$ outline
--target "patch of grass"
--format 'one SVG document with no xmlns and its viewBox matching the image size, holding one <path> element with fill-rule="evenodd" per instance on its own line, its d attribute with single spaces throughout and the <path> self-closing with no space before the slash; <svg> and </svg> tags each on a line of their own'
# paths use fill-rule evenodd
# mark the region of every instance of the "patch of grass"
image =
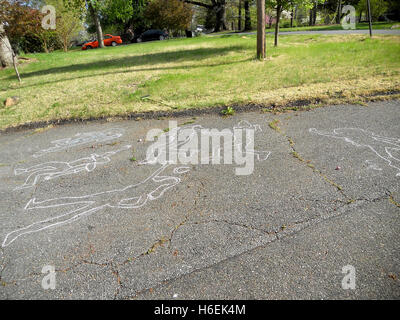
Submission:
<svg viewBox="0 0 400 320">
<path fill-rule="evenodd" d="M 277 119 L 275 119 L 269 123 L 269 127 L 274 130 L 278 132 L 281 132 L 281 130 L 278 125 L 280 121 Z"/>
<path fill-rule="evenodd" d="M 221 111 L 221 114 L 227 116 L 236 114 L 235 113 L 235 109 L 234 111 L 233 107 L 229 106 L 227 108 Z"/>
<path fill-rule="evenodd" d="M 320 31 L 339 30 L 343 30 L 342 25 L 340 24 L 335 24 L 331 25 L 323 25 L 311 26 L 295 27 L 291 28 L 289 27 L 283 28 L 278 29 L 285 32 L 288 31 Z M 399 22 L 374 22 L 372 28 L 375 29 L 390 29 L 394 26 L 400 24 Z M 369 29 L 369 24 L 366 22 L 362 22 L 360 23 L 356 23 L 356 29 L 359 30 L 364 30 Z M 266 28 L 267 33 L 268 32 L 274 32 L 274 26 L 271 28 Z"/>
<path fill-rule="evenodd" d="M 195 120 L 190 120 L 188 121 L 187 121 L 181 124 L 181 126 L 183 126 L 195 123 Z"/>
<path fill-rule="evenodd" d="M 292 152 L 293 157 L 297 159 L 302 162 L 306 161 L 295 151 Z"/>
<path fill-rule="evenodd" d="M 164 238 L 157 241 L 157 242 L 153 244 L 151 248 L 147 249 L 149 250 L 144 254 L 146 255 L 150 254 L 156 251 L 157 248 L 164 245 L 164 244 L 169 242 L 169 240 Z"/>
<path fill-rule="evenodd" d="M 319 101 L 325 104 L 364 101 L 366 96 L 400 90 L 400 36 L 375 36 L 371 39 L 363 35 L 341 35 L 335 36 L 313 35 L 302 35 L 280 36 L 280 47 L 274 49 L 272 35 L 267 36 L 267 60 L 260 62 L 255 59 L 256 45 L 255 35 L 241 36 L 226 35 L 152 42 L 87 51 L 73 50 L 67 53 L 55 52 L 48 54 L 31 54 L 26 56 L 32 62 L 19 66 L 23 82 L 18 84 L 12 68 L 0 70 L 0 101 L 12 96 L 20 96 L 20 104 L 7 108 L 0 108 L 0 129 L 35 121 L 55 121 L 65 119 L 84 119 L 100 117 L 123 117 L 134 112 L 183 110 L 187 109 L 248 104 L 281 107 L 297 101 Z"/>
<path fill-rule="evenodd" d="M 394 199 L 392 195 L 390 195 L 389 198 L 389 202 L 400 208 L 400 203 L 399 203 L 396 201 Z"/>
</svg>

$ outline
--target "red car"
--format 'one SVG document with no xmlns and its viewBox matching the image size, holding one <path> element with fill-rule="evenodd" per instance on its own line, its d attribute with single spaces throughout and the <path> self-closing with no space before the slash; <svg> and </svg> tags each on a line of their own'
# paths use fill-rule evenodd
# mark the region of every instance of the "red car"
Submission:
<svg viewBox="0 0 400 320">
<path fill-rule="evenodd" d="M 118 44 L 122 44 L 122 40 L 120 36 L 115 36 L 108 34 L 107 33 L 104 37 L 104 45 L 107 46 L 112 46 L 114 47 L 118 45 Z M 86 43 L 82 46 L 82 50 L 97 48 L 98 46 L 98 40 Z"/>
</svg>

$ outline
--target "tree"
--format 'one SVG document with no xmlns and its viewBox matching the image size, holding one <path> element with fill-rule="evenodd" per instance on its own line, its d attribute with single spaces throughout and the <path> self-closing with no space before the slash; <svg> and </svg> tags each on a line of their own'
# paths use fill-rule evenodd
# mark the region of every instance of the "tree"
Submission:
<svg viewBox="0 0 400 320">
<path fill-rule="evenodd" d="M 134 7 L 131 0 L 105 0 L 100 12 L 100 19 L 102 27 L 106 29 L 113 30 L 107 33 L 113 33 L 115 32 L 120 33 L 124 33 L 128 29 L 134 29 L 130 24 L 134 14 Z M 142 15 L 141 20 L 145 19 Z M 134 1 L 138 3 L 138 0 Z"/>
<path fill-rule="evenodd" d="M 399 21 L 400 19 L 400 1 L 396 0 L 387 0 L 388 6 L 387 17 L 392 20 L 397 21 Z"/>
<path fill-rule="evenodd" d="M 104 5 L 104 0 L 64 0 L 64 4 L 67 8 L 75 10 L 79 10 L 81 8 L 86 8 L 87 11 L 91 18 L 94 23 L 95 29 L 96 31 L 99 48 L 104 48 L 104 40 L 103 36 L 102 27 L 100 21 L 99 13 Z"/>
<path fill-rule="evenodd" d="M 179 0 L 152 0 L 148 5 L 145 10 L 145 16 L 152 24 L 154 28 L 166 29 L 176 31 L 180 31 L 187 30 L 189 27 L 192 19 L 193 13 L 192 9 L 190 5 Z"/>
<path fill-rule="evenodd" d="M 99 13 L 100 9 L 100 5 L 99 1 L 93 0 L 86 0 L 87 6 L 88 6 L 88 10 L 94 22 L 96 30 L 97 35 L 97 39 L 99 48 L 105 48 L 102 28 L 100 21 Z"/>
<path fill-rule="evenodd" d="M 42 28 L 41 23 L 43 16 L 40 11 L 30 6 L 28 2 L 19 0 L 12 1 L 4 0 L 0 0 L 0 21 L 2 21 L 4 25 L 5 31 L 14 49 L 18 49 L 18 44 L 25 35 L 29 34 L 33 34 L 43 42 L 43 38 L 47 39 L 44 35 L 46 30 Z"/>
<path fill-rule="evenodd" d="M 309 26 L 314 26 L 316 23 L 317 7 L 317 2 L 314 2 L 312 7 L 310 8 L 309 15 Z"/>
<path fill-rule="evenodd" d="M 216 18 L 215 23 L 214 32 L 218 32 L 222 30 L 227 30 L 226 19 L 226 0 L 183 0 L 184 2 L 198 6 L 200 6 L 206 8 L 214 13 Z"/>
<path fill-rule="evenodd" d="M 43 16 L 38 10 L 34 9 L 28 1 L 15 0 L 11 2 L 6 0 L 0 0 L 0 58 L 2 66 L 8 66 L 13 65 L 19 82 L 21 82 L 20 75 L 18 69 L 18 63 L 16 54 L 12 47 L 9 37 L 11 36 L 17 39 L 28 33 L 32 33 L 39 36 L 45 34 L 45 30 L 41 28 L 41 23 Z"/>
<path fill-rule="evenodd" d="M 64 52 L 67 52 L 71 44 L 73 38 L 78 35 L 78 33 L 82 28 L 82 12 L 84 8 L 83 6 L 79 8 L 67 8 L 64 4 L 64 0 L 46 0 L 46 4 L 54 6 L 56 10 L 56 26 L 55 33 L 62 44 Z"/>
<path fill-rule="evenodd" d="M 310 9 L 312 8 L 319 3 L 321 3 L 325 0 L 270 0 L 268 4 L 268 5 L 276 10 L 276 22 L 275 26 L 274 43 L 274 47 L 278 46 L 278 42 L 279 28 L 280 18 L 283 11 L 283 10 L 287 10 L 296 5 L 304 7 Z"/>
<path fill-rule="evenodd" d="M 250 31 L 252 28 L 251 22 L 250 7 L 250 0 L 244 0 L 245 19 L 245 31 Z"/>
<path fill-rule="evenodd" d="M 149 1 L 150 0 L 131 0 L 132 12 L 132 14 L 130 18 L 129 18 L 125 27 L 125 29 L 130 31 L 131 32 L 135 31 L 136 32 L 140 32 L 144 31 L 146 27 L 147 29 L 147 22 L 145 18 L 144 17 L 144 13 Z"/>
<path fill-rule="evenodd" d="M 386 12 L 388 9 L 388 3 L 384 0 L 370 0 L 370 1 L 372 20 L 377 21 L 379 17 L 383 16 Z M 367 1 L 365 0 L 360 0 L 357 6 L 357 10 L 360 12 L 367 12 Z"/>
<path fill-rule="evenodd" d="M 1 66 L 4 67 L 8 67 L 13 65 L 13 51 L 10 43 L 4 28 L 4 26 L 2 22 L 0 22 L 0 58 Z"/>
<path fill-rule="evenodd" d="M 266 56 L 266 48 L 265 29 L 265 22 L 266 24 L 265 15 L 265 0 L 257 0 L 257 58 L 260 60 L 264 60 Z"/>
<path fill-rule="evenodd" d="M 241 31 L 242 29 L 242 0 L 239 0 L 238 9 L 238 30 Z"/>
</svg>

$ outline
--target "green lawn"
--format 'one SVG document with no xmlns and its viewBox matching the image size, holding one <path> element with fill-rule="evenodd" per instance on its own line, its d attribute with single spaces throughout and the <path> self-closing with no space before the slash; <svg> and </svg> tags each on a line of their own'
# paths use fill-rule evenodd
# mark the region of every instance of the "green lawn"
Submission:
<svg viewBox="0 0 400 320">
<path fill-rule="evenodd" d="M 310 26 L 287 28 L 280 28 L 280 31 L 313 31 L 336 30 L 341 30 L 343 29 L 341 25 L 339 24 L 336 24 L 332 25 L 322 25 Z M 391 29 L 392 27 L 393 26 L 400 25 L 400 22 L 374 22 L 372 27 L 373 31 L 375 29 Z M 369 29 L 369 24 L 365 22 L 361 22 L 363 23 L 357 23 L 356 25 L 356 29 L 359 30 L 364 30 Z M 274 31 L 274 27 L 270 28 L 267 28 L 266 31 L 268 32 L 272 32 Z M 396 29 L 400 29 L 399 27 L 396 27 Z"/>
<path fill-rule="evenodd" d="M 34 121 L 64 119 L 84 119 L 93 117 L 123 116 L 130 113 L 157 110 L 179 110 L 189 108 L 203 108 L 211 106 L 255 103 L 265 105 L 283 105 L 294 101 L 319 99 L 328 102 L 358 101 L 368 94 L 400 89 L 400 36 L 377 36 L 371 39 L 363 35 L 325 36 L 321 35 L 281 36 L 279 48 L 272 47 L 272 36 L 267 37 L 268 60 L 262 62 L 255 60 L 255 36 L 235 36 L 205 37 L 154 42 L 87 51 L 74 50 L 68 53 L 56 52 L 49 54 L 33 54 L 25 56 L 32 60 L 20 66 L 22 85 L 17 82 L 12 69 L 0 70 L 0 102 L 11 96 L 21 97 L 19 104 L 6 108 L 0 105 L 0 129 Z"/>
<path fill-rule="evenodd" d="M 292 27 L 293 28 L 287 27 L 283 27 L 281 23 L 279 30 L 283 32 L 298 31 L 322 31 L 339 30 L 343 30 L 341 24 L 323 25 Z M 400 29 L 400 22 L 373 22 L 372 29 L 374 30 L 391 29 L 394 25 L 394 29 Z M 369 29 L 369 25 L 366 21 L 361 23 L 356 23 L 356 30 L 365 30 Z M 226 31 L 222 31 L 217 33 L 213 33 L 213 35 L 220 34 L 220 35 L 232 33 L 236 31 L 228 30 Z M 275 26 L 272 24 L 272 28 L 268 28 L 267 24 L 266 32 L 275 32 Z M 252 32 L 256 32 L 256 29 L 253 29 Z M 240 33 L 238 30 L 236 33 Z"/>
</svg>

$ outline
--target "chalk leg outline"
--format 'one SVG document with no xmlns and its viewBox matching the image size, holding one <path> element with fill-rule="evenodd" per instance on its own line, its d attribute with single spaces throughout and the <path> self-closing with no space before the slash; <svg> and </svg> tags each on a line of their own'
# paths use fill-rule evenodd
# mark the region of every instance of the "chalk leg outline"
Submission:
<svg viewBox="0 0 400 320">
<path fill-rule="evenodd" d="M 78 220 L 85 216 L 90 215 L 107 207 L 113 208 L 132 209 L 140 208 L 146 204 L 148 200 L 152 201 L 162 197 L 165 192 L 181 182 L 180 178 L 172 176 L 163 176 L 159 174 L 172 164 L 168 162 L 140 183 L 123 188 L 79 197 L 66 197 L 37 201 L 35 197 L 29 201 L 24 209 L 31 210 L 53 208 L 64 206 L 82 204 L 83 206 L 79 208 L 58 216 L 39 221 L 22 228 L 13 231 L 7 234 L 2 244 L 2 247 L 7 247 L 21 236 L 34 233 L 66 224 L 68 224 Z M 116 204 L 108 202 L 103 199 L 107 199 L 106 195 L 124 192 L 131 188 L 133 189 L 151 180 L 160 184 L 157 188 L 146 194 L 142 194 L 134 197 L 121 199 Z M 259 161 L 267 160 L 271 152 L 265 151 L 245 150 L 248 152 L 256 155 Z M 253 125 L 246 121 L 241 121 L 236 128 L 252 128 L 256 131 L 262 128 L 258 125 Z M 190 171 L 190 167 L 176 167 L 173 171 L 174 174 L 182 174 Z M 182 145 L 190 141 L 193 135 L 191 135 L 182 142 L 176 141 L 172 141 L 177 149 Z M 197 125 L 192 127 L 193 134 L 196 128 L 202 128 L 202 126 Z M 240 144 L 234 144 L 233 148 L 238 148 Z M 247 140 L 246 147 L 253 141 Z M 99 203 L 104 202 L 100 205 L 95 205 Z M 97 201 L 92 198 L 98 198 Z"/>
<path fill-rule="evenodd" d="M 53 161 L 40 164 L 27 168 L 18 168 L 14 170 L 15 175 L 20 175 L 30 173 L 26 179 L 24 184 L 15 188 L 14 191 L 33 187 L 42 179 L 48 181 L 62 176 L 79 173 L 84 171 L 91 172 L 100 164 L 105 164 L 111 162 L 110 156 L 114 155 L 117 153 L 130 149 L 132 145 L 127 145 L 122 148 L 114 151 L 107 152 L 101 155 L 95 153 L 88 157 L 78 159 L 71 162 Z"/>
<path fill-rule="evenodd" d="M 73 137 L 56 140 L 51 142 L 55 146 L 45 149 L 41 150 L 33 154 L 33 158 L 38 158 L 48 153 L 57 152 L 65 149 L 82 145 L 89 143 L 98 142 L 103 142 L 113 140 L 118 138 L 123 135 L 124 130 L 116 128 L 111 128 L 105 131 L 90 132 L 84 133 L 78 133 Z"/>
<path fill-rule="evenodd" d="M 399 172 L 395 175 L 400 177 L 400 160 L 393 156 L 390 150 L 400 150 L 400 139 L 388 137 L 377 135 L 370 131 L 358 128 L 338 128 L 334 129 L 332 133 L 324 131 L 320 131 L 315 128 L 310 128 L 308 132 L 313 133 L 323 136 L 330 137 L 343 140 L 357 147 L 367 147 L 372 151 L 380 158 L 387 162 L 389 166 L 397 170 Z M 360 141 L 355 141 L 358 140 L 344 135 L 343 131 L 347 131 L 347 133 L 355 132 L 364 135 L 361 139 L 366 139 L 370 142 Z"/>
<path fill-rule="evenodd" d="M 138 184 L 130 185 L 124 188 L 84 196 L 74 197 L 65 197 L 38 201 L 34 198 L 28 202 L 24 209 L 29 210 L 43 209 L 61 207 L 71 205 L 77 205 L 82 204 L 83 206 L 77 209 L 58 216 L 39 221 L 22 228 L 13 231 L 7 234 L 2 244 L 2 247 L 7 247 L 21 236 L 34 233 L 73 222 L 85 216 L 90 215 L 107 207 L 125 209 L 136 209 L 145 205 L 149 200 L 152 201 L 160 198 L 168 190 L 181 182 L 180 178 L 172 176 L 167 176 L 159 175 L 171 164 L 165 164 L 144 180 Z M 129 198 L 120 199 L 119 201 L 107 201 L 107 194 L 109 197 L 122 192 L 126 192 L 129 189 L 134 189 L 151 180 L 159 185 L 149 193 Z M 187 173 L 187 168 L 180 173 Z M 100 205 L 95 204 L 99 202 L 104 202 Z"/>
</svg>

